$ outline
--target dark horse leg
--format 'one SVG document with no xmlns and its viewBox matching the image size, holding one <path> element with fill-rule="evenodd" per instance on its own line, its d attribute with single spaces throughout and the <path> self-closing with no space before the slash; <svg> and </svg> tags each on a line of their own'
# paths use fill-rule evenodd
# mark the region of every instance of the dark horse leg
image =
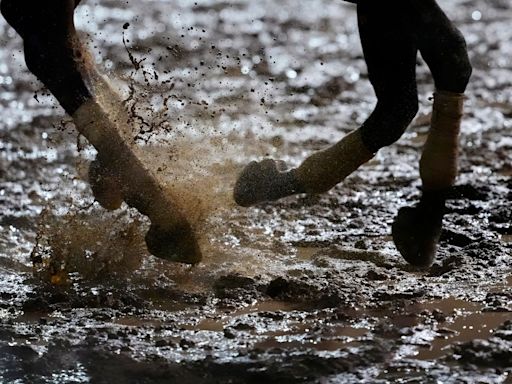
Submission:
<svg viewBox="0 0 512 384">
<path fill-rule="evenodd" d="M 23 39 L 24 45 L 25 60 L 29 70 L 38 77 L 53 94 L 68 114 L 72 115 L 83 103 L 92 97 L 82 78 L 80 67 L 83 63 L 82 51 L 77 48 L 78 39 L 73 22 L 73 13 L 80 0 L 54 1 L 4 0 L 0 4 L 2 14 L 10 25 L 14 28 Z"/>
<path fill-rule="evenodd" d="M 458 137 L 463 110 L 464 93 L 472 71 L 464 38 L 439 7 L 434 0 L 409 0 L 407 10 L 407 18 L 411 23 L 421 53 L 431 71 L 436 87 L 430 131 L 424 148 L 420 163 L 420 174 L 423 186 L 422 196 L 419 203 L 414 207 L 407 207 L 400 210 L 393 224 L 393 238 L 397 247 L 405 259 L 415 266 L 427 267 L 433 264 L 441 231 L 447 193 L 454 184 L 457 174 Z"/>
<path fill-rule="evenodd" d="M 417 113 L 418 107 L 415 67 L 418 48 L 412 35 L 407 30 L 407 25 L 396 16 L 400 9 L 400 2 L 361 1 L 358 7 L 358 14 L 360 35 L 369 76 L 378 100 L 375 109 L 363 125 L 329 148 L 316 152 L 309 157 L 296 169 L 285 171 L 280 167 L 281 163 L 268 159 L 258 163 L 253 161 L 242 172 L 235 186 L 234 196 L 238 205 L 247 206 L 263 201 L 276 199 L 297 193 L 320 193 L 328 191 L 363 164 L 371 159 L 380 148 L 391 144 L 398 140 Z"/>
<path fill-rule="evenodd" d="M 250 163 L 242 172 L 235 186 L 234 197 L 239 205 L 246 206 L 268 200 L 274 200 L 297 193 L 318 193 L 327 191 L 371 158 L 375 152 L 399 139 L 416 114 L 418 107 L 415 70 L 418 49 L 430 68 L 436 87 L 432 124 L 420 164 L 420 172 L 423 185 L 423 195 L 419 204 L 413 208 L 405 208 L 400 211 L 393 226 L 393 237 L 400 252 L 409 263 L 422 267 L 431 265 L 435 255 L 442 224 L 446 192 L 453 184 L 457 171 L 457 139 L 462 113 L 463 93 L 469 80 L 471 69 L 463 37 L 433 0 L 396 0 L 392 2 L 359 0 L 357 8 L 361 40 L 370 80 L 375 90 L 378 101 L 374 111 L 359 129 L 351 133 L 334 145 L 309 157 L 296 169 L 286 170 L 283 164 L 270 159 Z"/>
<path fill-rule="evenodd" d="M 1 11 L 6 20 L 23 38 L 26 66 L 46 85 L 66 111 L 73 117 L 78 130 L 98 149 L 98 159 L 91 165 L 90 180 L 97 199 L 107 208 L 115 209 L 124 201 L 151 219 L 151 227 L 146 237 L 146 242 L 151 253 L 162 258 L 187 263 L 197 263 L 201 258 L 201 254 L 191 227 L 180 207 L 176 205 L 175 200 L 163 189 L 154 176 L 140 161 L 133 148 L 123 139 L 122 132 L 128 119 L 120 107 L 121 101 L 105 80 L 97 73 L 87 52 L 81 45 L 75 29 L 73 20 L 74 10 L 81 0 L 61 0 L 43 1 L 21 0 L 1 0 Z"/>
</svg>

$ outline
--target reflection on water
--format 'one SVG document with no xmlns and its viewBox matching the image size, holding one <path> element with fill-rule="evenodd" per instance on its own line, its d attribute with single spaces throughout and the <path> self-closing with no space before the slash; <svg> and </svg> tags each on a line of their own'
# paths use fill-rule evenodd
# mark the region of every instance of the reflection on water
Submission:
<svg viewBox="0 0 512 384">
<path fill-rule="evenodd" d="M 409 309 L 419 312 L 426 310 L 434 310 L 447 315 L 445 320 L 439 323 L 435 330 L 427 331 L 418 349 L 412 352 L 414 358 L 420 360 L 433 360 L 438 359 L 450 352 L 450 347 L 456 344 L 470 341 L 476 339 L 486 339 L 491 336 L 493 332 L 507 320 L 512 319 L 511 312 L 482 312 L 483 306 L 480 304 L 449 298 L 447 299 L 419 304 Z"/>
</svg>

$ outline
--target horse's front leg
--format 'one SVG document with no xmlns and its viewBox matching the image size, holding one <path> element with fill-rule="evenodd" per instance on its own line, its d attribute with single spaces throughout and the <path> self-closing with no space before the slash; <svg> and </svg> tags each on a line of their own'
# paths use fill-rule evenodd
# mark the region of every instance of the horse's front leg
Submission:
<svg viewBox="0 0 512 384">
<path fill-rule="evenodd" d="M 359 30 L 370 81 L 374 87 L 377 98 L 376 108 L 360 128 L 352 132 L 330 147 L 312 154 L 296 169 L 287 171 L 272 160 L 268 159 L 259 163 L 253 162 L 246 167 L 240 175 L 234 190 L 235 200 L 241 205 L 247 206 L 266 200 L 273 200 L 296 193 L 321 193 L 329 190 L 373 157 L 380 148 L 390 145 L 399 139 L 417 113 L 418 105 L 415 70 L 417 53 L 416 43 L 406 24 L 397 17 L 401 11 L 401 4 L 386 2 L 361 2 L 358 7 Z"/>
<path fill-rule="evenodd" d="M 146 237 L 148 249 L 158 257 L 188 263 L 197 263 L 202 257 L 191 227 L 182 210 L 138 158 L 134 147 L 129 144 L 123 134 L 127 127 L 123 126 L 128 121 L 121 107 L 121 101 L 105 79 L 97 73 L 89 56 L 78 39 L 73 20 L 74 10 L 81 0 L 34 1 L 30 0 L 1 0 L 1 11 L 8 23 L 20 34 L 24 41 L 24 49 L 27 66 L 51 91 L 68 114 L 72 116 L 78 129 L 98 151 L 98 158 L 92 166 L 90 173 L 92 186 L 98 200 L 107 208 L 116 209 L 123 200 L 151 219 L 151 228 Z"/>
<path fill-rule="evenodd" d="M 2 0 L 0 5 L 2 14 L 6 20 L 18 33 L 23 38 L 25 58 L 28 69 L 41 80 L 57 99 L 67 113 L 71 115 L 86 101 L 92 97 L 83 80 L 80 69 L 85 59 L 80 48 L 73 22 L 74 9 L 79 1 L 71 0 L 48 1 L 12 0 Z"/>
</svg>

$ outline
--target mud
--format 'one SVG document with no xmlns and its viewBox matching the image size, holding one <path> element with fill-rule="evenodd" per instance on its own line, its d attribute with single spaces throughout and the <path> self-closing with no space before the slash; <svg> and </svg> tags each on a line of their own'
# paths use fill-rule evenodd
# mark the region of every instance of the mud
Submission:
<svg viewBox="0 0 512 384">
<path fill-rule="evenodd" d="M 210 0 L 196 2 L 86 2 L 78 11 L 77 22 L 99 67 L 121 88 L 136 123 L 132 139 L 144 150 L 145 161 L 168 187 L 181 198 L 200 237 L 205 261 L 194 267 L 163 262 L 148 255 L 143 242 L 148 220 L 126 207 L 110 214 L 95 204 L 86 180 L 87 166 L 95 154 L 46 91 L 24 68 L 20 38 L 0 21 L 0 205 L 0 381 L 41 383 L 294 382 L 388 382 L 507 383 L 512 375 L 510 324 L 512 317 L 512 204 L 512 142 L 509 135 L 512 124 L 511 5 L 506 1 L 444 0 L 440 2 L 465 33 L 475 70 L 468 93 L 467 116 L 462 127 L 460 177 L 450 198 L 437 261 L 429 271 L 416 271 L 402 260 L 390 240 L 390 225 L 399 208 L 416 203 L 419 197 L 418 162 L 428 125 L 433 88 L 425 64 L 418 62 L 421 112 L 404 137 L 326 195 L 293 197 L 274 204 L 245 209 L 237 208 L 229 195 L 238 172 L 248 161 L 272 155 L 296 166 L 306 154 L 334 141 L 364 121 L 374 103 L 358 41 L 354 8 L 340 1 L 316 0 L 298 8 L 296 1 L 225 2 Z"/>
</svg>

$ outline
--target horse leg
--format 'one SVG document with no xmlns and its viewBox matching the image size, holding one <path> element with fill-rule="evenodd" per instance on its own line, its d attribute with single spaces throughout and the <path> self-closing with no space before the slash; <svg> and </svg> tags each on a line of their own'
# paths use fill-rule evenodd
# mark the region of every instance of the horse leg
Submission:
<svg viewBox="0 0 512 384">
<path fill-rule="evenodd" d="M 374 156 L 379 149 L 393 143 L 399 139 L 416 114 L 418 109 L 415 67 L 417 54 L 417 48 L 413 37 L 400 16 L 403 12 L 400 5 L 380 2 L 361 2 L 357 7 L 360 35 L 370 80 L 375 90 L 378 101 L 374 111 L 360 128 L 352 132 L 331 147 L 315 153 L 309 157 L 296 169 L 282 171 L 273 160 L 267 159 L 259 163 L 253 162 L 242 171 L 235 186 L 234 194 L 235 200 L 239 205 L 248 206 L 262 201 L 273 200 L 296 193 L 321 193 L 329 190 Z"/>
<path fill-rule="evenodd" d="M 71 115 L 87 100 L 92 97 L 82 78 L 80 69 L 85 59 L 78 45 L 78 39 L 73 22 L 74 9 L 78 4 L 76 0 L 44 1 L 18 0 L 1 0 L 1 12 L 5 19 L 19 34 L 23 38 L 24 44 L 25 61 L 29 70 L 38 77 L 53 94 L 66 111 Z"/>
<path fill-rule="evenodd" d="M 434 260 L 441 231 L 447 191 L 453 186 L 457 173 L 458 137 L 463 110 L 464 93 L 472 71 L 463 36 L 453 25 L 434 0 L 409 0 L 407 6 L 409 10 L 409 20 L 413 23 L 420 51 L 432 73 L 436 87 L 430 131 L 420 161 L 420 174 L 423 186 L 422 196 L 417 206 L 401 208 L 393 224 L 393 237 L 397 247 L 406 260 L 415 265 L 422 267 L 429 267 Z"/>
<path fill-rule="evenodd" d="M 2 0 L 1 5 L 1 10 L 8 23 L 23 37 L 25 58 L 28 69 L 50 90 L 69 115 L 73 115 L 85 102 L 94 98 L 85 83 L 83 74 L 87 65 L 87 54 L 81 47 L 73 22 L 74 11 L 80 0 L 65 0 L 50 2 L 35 2 L 27 0 Z M 101 205 L 108 209 L 116 209 L 121 205 L 122 201 L 119 184 L 99 158 L 91 164 L 89 179 L 94 195 Z"/>
<path fill-rule="evenodd" d="M 26 65 L 52 92 L 68 114 L 72 115 L 78 130 L 85 136 L 98 151 L 98 158 L 91 168 L 90 173 L 92 187 L 101 203 L 108 208 L 117 208 L 123 200 L 151 219 L 151 227 L 146 237 L 146 242 L 151 253 L 161 258 L 188 263 L 197 263 L 202 257 L 192 229 L 181 209 L 162 187 L 155 177 L 142 163 L 135 153 L 135 149 L 123 138 L 122 133 L 127 130 L 126 123 L 128 119 L 120 108 L 121 100 L 108 86 L 106 80 L 97 73 L 86 51 L 82 48 L 73 23 L 73 13 L 80 0 L 33 1 L 29 0 L 1 0 L 1 11 L 7 22 L 23 37 Z"/>
<path fill-rule="evenodd" d="M 430 69 L 435 83 L 436 91 L 434 95 L 434 100 L 431 126 L 420 162 L 420 173 L 424 191 L 441 191 L 451 187 L 454 183 L 457 175 L 458 138 L 463 111 L 464 93 L 470 78 L 472 70 L 468 55 L 465 41 L 463 36 L 447 17 L 434 0 L 416 0 L 411 2 L 418 28 L 418 42 L 422 56 Z"/>
</svg>

